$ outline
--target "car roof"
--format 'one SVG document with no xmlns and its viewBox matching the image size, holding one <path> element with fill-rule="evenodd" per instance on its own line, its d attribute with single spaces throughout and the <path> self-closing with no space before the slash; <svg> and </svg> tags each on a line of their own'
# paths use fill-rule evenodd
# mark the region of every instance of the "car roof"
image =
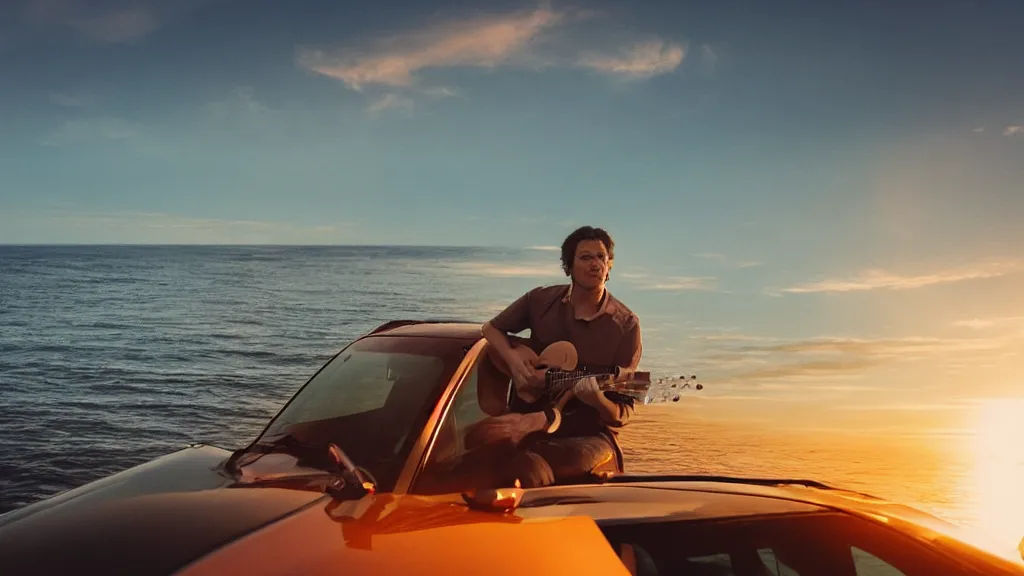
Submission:
<svg viewBox="0 0 1024 576">
<path fill-rule="evenodd" d="M 408 319 L 400 319 L 387 322 L 375 328 L 363 337 L 380 336 L 406 336 L 452 338 L 467 340 L 476 340 L 482 337 L 481 328 L 483 322 L 474 322 L 467 320 L 455 319 L 451 320 L 437 319 L 420 320 Z"/>
<path fill-rule="evenodd" d="M 585 485 L 545 488 L 550 491 L 545 495 L 539 488 L 524 493 L 523 506 L 534 502 L 552 501 L 558 497 L 570 498 L 602 494 L 603 498 L 611 497 L 612 492 L 604 493 L 594 490 L 606 487 L 630 488 L 639 492 L 646 491 L 660 493 L 655 497 L 670 500 L 688 499 L 692 501 L 725 502 L 723 496 L 731 496 L 731 503 L 748 507 L 753 515 L 760 510 L 787 510 L 792 506 L 804 505 L 853 513 L 898 517 L 915 522 L 945 522 L 934 516 L 913 508 L 866 494 L 830 486 L 816 481 L 797 479 L 767 479 L 714 476 L 672 476 L 639 474 L 619 476 L 609 483 L 597 485 Z M 708 507 L 704 515 L 710 518 L 715 514 L 716 507 Z"/>
<path fill-rule="evenodd" d="M 524 518 L 557 517 L 580 515 L 591 517 L 597 522 L 610 523 L 640 519 L 647 521 L 659 519 L 670 520 L 698 520 L 821 512 L 828 510 L 824 506 L 769 491 L 761 494 L 725 489 L 712 483 L 703 486 L 692 483 L 648 483 L 639 482 L 583 486 L 557 486 L 533 489 L 526 491 L 515 513 Z"/>
</svg>

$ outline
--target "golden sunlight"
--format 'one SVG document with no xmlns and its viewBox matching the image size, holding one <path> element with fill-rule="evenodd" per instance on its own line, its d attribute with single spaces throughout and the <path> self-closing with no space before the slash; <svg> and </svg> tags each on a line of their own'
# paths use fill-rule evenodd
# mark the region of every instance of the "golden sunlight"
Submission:
<svg viewBox="0 0 1024 576">
<path fill-rule="evenodd" d="M 979 535 L 990 539 L 1001 549 L 1006 548 L 1008 552 L 1014 551 L 1024 534 L 1024 398 L 989 399 L 981 404 L 976 414 L 975 433 L 972 449 L 974 463 L 971 476 L 972 493 L 976 495 L 976 515 Z"/>
</svg>

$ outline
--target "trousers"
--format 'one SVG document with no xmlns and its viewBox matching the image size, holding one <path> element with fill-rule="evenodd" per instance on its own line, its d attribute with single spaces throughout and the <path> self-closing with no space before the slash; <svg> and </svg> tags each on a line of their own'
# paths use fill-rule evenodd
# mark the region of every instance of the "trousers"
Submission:
<svg viewBox="0 0 1024 576">
<path fill-rule="evenodd" d="M 501 480 L 509 484 L 518 479 L 524 488 L 545 486 L 564 481 L 578 479 L 587 475 L 596 468 L 616 458 L 616 454 L 609 440 L 601 436 L 586 436 L 584 437 L 543 437 L 537 440 L 524 443 L 500 469 L 503 476 Z"/>
<path fill-rule="evenodd" d="M 594 469 L 616 459 L 617 454 L 610 440 L 602 436 L 559 437 L 540 434 L 533 437 L 527 437 L 518 446 L 508 442 L 497 442 L 482 446 L 466 453 L 458 461 L 429 469 L 419 483 L 421 492 L 439 493 L 513 486 L 517 479 L 524 488 L 540 487 L 560 482 L 583 482 Z"/>
</svg>

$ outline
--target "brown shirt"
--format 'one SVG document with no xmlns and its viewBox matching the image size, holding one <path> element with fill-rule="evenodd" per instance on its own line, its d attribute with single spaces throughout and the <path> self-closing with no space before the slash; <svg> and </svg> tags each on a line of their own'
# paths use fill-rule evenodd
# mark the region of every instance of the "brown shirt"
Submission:
<svg viewBox="0 0 1024 576">
<path fill-rule="evenodd" d="M 607 290 L 597 313 L 591 318 L 578 318 L 570 302 L 571 285 L 554 285 L 535 288 L 526 293 L 490 321 L 494 327 L 505 332 L 515 334 L 529 329 L 531 333 L 529 339 L 530 347 L 538 353 L 556 341 L 569 341 L 575 346 L 578 354 L 578 369 L 605 369 L 615 366 L 636 369 L 642 354 L 641 332 L 638 317 Z M 566 408 L 562 426 L 556 435 L 589 435 L 604 427 L 594 409 L 574 399 Z M 629 407 L 620 404 L 619 417 L 614 426 L 624 426 L 629 418 Z M 518 411 L 529 411 L 528 406 L 520 406 Z M 575 412 L 578 417 L 570 417 Z"/>
</svg>

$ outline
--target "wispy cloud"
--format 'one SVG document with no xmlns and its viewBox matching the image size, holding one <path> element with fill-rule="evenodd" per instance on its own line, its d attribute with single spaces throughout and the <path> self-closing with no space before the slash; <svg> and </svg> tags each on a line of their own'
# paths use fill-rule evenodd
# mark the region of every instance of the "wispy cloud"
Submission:
<svg viewBox="0 0 1024 576">
<path fill-rule="evenodd" d="M 540 245 L 542 246 L 530 246 L 525 249 L 531 250 L 540 251 L 560 251 L 560 246 Z"/>
<path fill-rule="evenodd" d="M 836 405 L 831 409 L 841 411 L 856 411 L 877 412 L 881 411 L 896 412 L 924 412 L 947 411 L 956 411 L 968 409 L 979 405 L 981 402 L 975 399 L 962 399 L 957 401 L 938 403 L 907 403 L 885 404 L 843 405 Z"/>
<path fill-rule="evenodd" d="M 544 6 L 534 10 L 484 15 L 433 23 L 419 29 L 410 30 L 338 49 L 303 47 L 297 53 L 296 64 L 313 72 L 339 80 L 348 88 L 359 91 L 375 88 L 394 93 L 401 90 L 410 95 L 418 93 L 434 98 L 455 96 L 459 93 L 449 87 L 423 85 L 431 70 L 458 68 L 492 69 L 503 66 L 537 69 L 557 67 L 589 69 L 625 78 L 642 79 L 673 71 L 681 64 L 686 52 L 682 44 L 657 38 L 648 38 L 618 49 L 613 46 L 584 51 L 560 32 L 569 24 L 585 21 L 596 15 L 587 11 L 557 11 Z"/>
<path fill-rule="evenodd" d="M 318 49 L 302 49 L 297 60 L 300 65 L 320 74 L 339 79 L 352 89 L 360 90 L 369 85 L 400 87 L 412 84 L 416 73 L 430 68 L 464 67 L 491 68 L 507 62 L 543 31 L 556 25 L 564 16 L 550 10 L 540 9 L 531 12 L 480 17 L 434 25 L 423 29 L 385 38 L 367 48 L 347 50 L 332 54 Z"/>
<path fill-rule="evenodd" d="M 1011 136 L 1019 134 L 1024 133 L 1024 126 L 1016 125 L 1012 125 L 1006 127 L 1003 132 L 1003 136 Z"/>
<path fill-rule="evenodd" d="M 676 69 L 682 62 L 686 53 L 685 49 L 681 44 L 660 40 L 653 40 L 635 44 L 612 55 L 596 54 L 586 54 L 580 60 L 580 65 L 604 73 L 634 79 L 644 79 L 670 72 Z"/>
<path fill-rule="evenodd" d="M 564 273 L 556 263 L 547 265 L 528 263 L 517 263 L 499 264 L 479 262 L 458 262 L 451 264 L 451 269 L 455 272 L 469 275 L 493 277 L 518 277 L 545 278 L 564 277 Z"/>
<path fill-rule="evenodd" d="M 1010 326 L 1015 327 L 1024 327 L 1024 316 L 1008 316 L 1010 317 L 988 318 L 981 319 L 977 318 L 952 322 L 953 327 L 958 327 L 969 328 L 973 330 L 982 330 L 994 328 Z"/>
<path fill-rule="evenodd" d="M 921 274 L 903 274 L 881 270 L 867 270 L 854 277 L 841 279 L 829 279 L 782 288 L 781 292 L 788 293 L 853 292 L 882 289 L 897 290 L 915 289 L 933 285 L 959 282 L 969 280 L 997 278 L 1024 270 L 1024 262 L 1017 260 L 992 260 L 985 262 Z"/>
<path fill-rule="evenodd" d="M 710 277 L 667 276 L 663 277 L 653 276 L 645 274 L 622 274 L 621 276 L 629 282 L 634 289 L 650 291 L 705 291 L 714 290 L 716 286 L 716 278 Z"/>
<path fill-rule="evenodd" d="M 935 363 L 937 359 L 946 360 L 952 358 L 980 360 L 996 357 L 1015 344 L 1011 338 L 947 338 L 927 337 L 871 338 L 825 337 L 794 340 L 783 340 L 740 334 L 696 335 L 702 350 L 693 356 L 699 366 L 710 366 L 716 373 L 715 380 L 721 383 L 768 385 L 797 390 L 812 381 L 816 391 L 853 392 L 866 390 L 863 384 L 838 384 L 833 381 L 839 378 L 860 378 L 863 373 L 878 367 L 917 362 Z"/>
<path fill-rule="evenodd" d="M 386 110 L 395 110 L 393 109 L 410 110 L 413 108 L 414 104 L 413 100 L 395 93 L 388 93 L 384 94 L 372 102 L 368 107 L 368 111 L 374 114 L 377 114 Z"/>
<path fill-rule="evenodd" d="M 697 334 L 688 336 L 690 339 L 708 342 L 741 342 L 764 341 L 771 340 L 770 338 L 740 333 L 718 333 L 714 334 Z"/>
<path fill-rule="evenodd" d="M 426 96 L 434 98 L 457 98 L 462 97 L 460 93 L 450 88 L 441 86 L 436 86 L 434 87 L 430 87 L 423 89 L 423 92 Z"/>
<path fill-rule="evenodd" d="M 770 366 L 739 373 L 727 380 L 731 382 L 748 382 L 777 379 L 785 379 L 832 376 L 861 372 L 868 368 L 874 367 L 881 363 L 878 359 L 868 358 L 851 358 L 849 359 L 821 360 L 809 360 Z"/>
<path fill-rule="evenodd" d="M 987 350 L 999 347 L 1002 343 L 986 339 L 947 339 L 931 337 L 906 337 L 902 338 L 820 338 L 770 344 L 747 346 L 741 349 L 743 353 L 764 354 L 768 355 L 783 354 L 832 353 L 875 357 L 880 358 L 910 358 L 924 354 L 973 350 Z"/>
</svg>

